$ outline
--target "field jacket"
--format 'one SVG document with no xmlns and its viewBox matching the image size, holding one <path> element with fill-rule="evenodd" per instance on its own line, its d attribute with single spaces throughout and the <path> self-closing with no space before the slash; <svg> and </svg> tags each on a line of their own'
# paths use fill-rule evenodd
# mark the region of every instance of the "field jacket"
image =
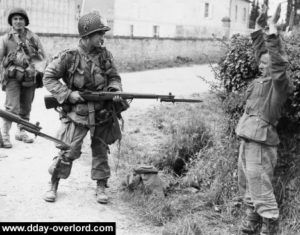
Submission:
<svg viewBox="0 0 300 235">
<path fill-rule="evenodd" d="M 287 98 L 289 90 L 289 82 L 286 73 L 288 63 L 286 55 L 281 44 L 280 36 L 272 34 L 265 37 L 265 45 L 270 57 L 270 76 L 266 77 L 260 77 L 252 82 L 249 86 L 246 92 L 246 97 L 247 99 L 244 114 L 240 119 L 236 129 L 236 132 L 239 137 L 269 145 L 278 145 L 280 141 L 277 133 L 276 126 L 281 115 L 282 108 Z M 251 33 L 254 48 L 256 44 L 261 46 L 261 43 L 257 43 L 257 40 L 263 39 L 261 30 Z M 260 48 L 255 48 L 256 52 Z"/>
<path fill-rule="evenodd" d="M 114 64 L 111 53 L 105 47 L 96 49 L 91 52 L 87 51 L 83 44 L 79 43 L 78 47 L 73 49 L 69 49 L 62 52 L 49 63 L 45 71 L 43 81 L 44 85 L 47 89 L 61 104 L 67 101 L 69 96 L 72 91 L 108 91 L 112 90 L 117 91 L 122 91 L 121 79 Z M 67 114 L 75 122 L 88 125 L 88 115 L 79 115 L 73 110 Z"/>
<path fill-rule="evenodd" d="M 41 43 L 38 36 L 29 30 L 29 29 L 25 28 L 25 32 L 23 36 L 19 37 L 19 35 L 17 31 L 12 28 L 11 29 L 7 34 L 6 34 L 1 37 L 0 44 L 0 62 L 2 63 L 6 58 L 8 56 L 16 51 L 18 47 L 18 41 L 21 42 L 25 43 L 26 46 L 31 57 L 30 59 L 37 59 L 41 60 L 45 57 L 45 53 Z M 36 57 L 38 58 L 33 58 Z"/>
</svg>

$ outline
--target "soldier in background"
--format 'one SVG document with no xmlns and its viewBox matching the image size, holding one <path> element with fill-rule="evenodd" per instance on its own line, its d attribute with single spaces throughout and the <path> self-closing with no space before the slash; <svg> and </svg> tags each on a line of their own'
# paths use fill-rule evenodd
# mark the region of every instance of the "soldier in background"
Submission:
<svg viewBox="0 0 300 235">
<path fill-rule="evenodd" d="M 44 51 L 38 36 L 25 27 L 29 25 L 29 19 L 25 10 L 21 8 L 14 8 L 9 12 L 8 19 L 8 23 L 12 26 L 9 32 L 2 37 L 0 41 L 0 60 L 2 67 L 2 77 L 1 75 L 2 88 L 6 93 L 5 108 L 6 110 L 15 114 L 28 121 L 30 117 L 31 108 L 34 97 L 36 87 L 42 86 L 39 82 L 42 78 L 42 74 L 35 69 L 35 62 L 43 60 L 45 56 Z M 12 146 L 9 132 L 11 128 L 12 122 L 7 120 L 3 119 L 3 126 L 2 130 L 3 138 L 3 148 L 11 148 Z M 26 143 L 32 143 L 33 139 L 28 136 L 27 133 L 18 126 L 18 131 L 15 136 L 16 140 L 22 141 Z"/>
<path fill-rule="evenodd" d="M 286 100 L 290 90 L 289 83 L 286 73 L 288 65 L 287 56 L 284 49 L 276 24 L 280 16 L 280 4 L 275 14 L 271 19 L 269 23 L 269 29 L 265 31 L 267 18 L 265 6 L 257 20 L 256 29 L 251 35 L 261 76 L 253 81 L 249 86 L 246 93 L 247 100 L 244 113 L 240 120 L 236 129 L 236 133 L 241 139 L 239 152 L 238 173 L 240 192 L 243 194 L 246 207 L 246 217 L 243 222 L 241 228 L 242 232 L 246 234 L 255 234 L 259 232 L 264 235 L 270 235 L 277 234 L 279 230 L 279 211 L 273 189 L 272 182 L 274 171 L 277 161 L 277 147 L 280 141 L 277 133 L 276 126 L 281 115 L 281 110 Z"/>
<path fill-rule="evenodd" d="M 111 53 L 102 45 L 104 41 L 104 34 L 110 29 L 105 21 L 97 11 L 81 16 L 78 23 L 78 30 L 81 38 L 77 47 L 73 49 L 68 49 L 63 51 L 47 66 L 43 80 L 45 86 L 52 95 L 56 98 L 59 103 L 69 104 L 64 106 L 60 113 L 61 126 L 58 132 L 58 138 L 65 142 L 71 146 L 70 150 L 61 150 L 54 160 L 48 171 L 52 175 L 48 191 L 44 196 L 44 200 L 48 202 L 54 202 L 56 199 L 58 186 L 60 179 L 66 179 L 70 174 L 72 166 L 74 160 L 79 158 L 81 154 L 81 148 L 85 137 L 90 130 L 91 137 L 92 159 L 91 179 L 96 181 L 97 189 L 96 187 L 97 202 L 104 204 L 108 202 L 108 197 L 105 192 L 107 185 L 107 181 L 110 176 L 110 168 L 108 164 L 108 145 L 121 138 L 121 133 L 117 117 L 118 113 L 116 107 L 122 104 L 122 100 L 119 96 L 115 97 L 113 101 L 93 102 L 86 102 L 80 95 L 79 91 L 122 91 L 121 79 L 115 67 Z"/>
</svg>

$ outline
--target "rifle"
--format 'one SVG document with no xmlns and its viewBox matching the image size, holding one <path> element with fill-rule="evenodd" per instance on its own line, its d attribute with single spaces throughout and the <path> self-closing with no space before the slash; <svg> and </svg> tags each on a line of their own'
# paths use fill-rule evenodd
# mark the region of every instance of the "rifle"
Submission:
<svg viewBox="0 0 300 235">
<path fill-rule="evenodd" d="M 59 148 L 62 150 L 66 150 L 70 148 L 70 146 L 64 142 L 58 139 L 48 135 L 41 132 L 39 131 L 43 128 L 40 127 L 38 122 L 35 124 L 33 124 L 23 119 L 22 119 L 18 116 L 9 112 L 0 109 L 0 117 L 1 117 L 10 121 L 15 122 L 20 125 L 20 129 L 22 129 L 34 134 L 35 134 L 36 137 L 37 135 L 59 144 Z"/>
<path fill-rule="evenodd" d="M 156 99 L 161 101 L 159 102 L 170 102 L 174 103 L 179 102 L 198 103 L 202 102 L 202 100 L 196 99 L 175 99 L 175 96 L 170 93 L 167 95 L 148 94 L 140 93 L 136 93 L 116 92 L 79 92 L 80 96 L 86 101 L 92 101 L 96 102 L 103 101 L 113 100 L 114 97 L 118 96 L 125 100 L 130 99 L 128 100 L 137 99 Z M 54 96 L 50 95 L 46 95 L 44 98 L 46 108 L 48 109 L 55 108 L 62 106 L 67 103 L 60 104 Z"/>
</svg>

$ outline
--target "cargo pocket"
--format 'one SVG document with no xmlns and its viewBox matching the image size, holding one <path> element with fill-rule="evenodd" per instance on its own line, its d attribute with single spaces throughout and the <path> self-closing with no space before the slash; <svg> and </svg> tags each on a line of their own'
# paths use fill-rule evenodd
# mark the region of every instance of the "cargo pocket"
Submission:
<svg viewBox="0 0 300 235">
<path fill-rule="evenodd" d="M 248 181 L 248 185 L 252 199 L 257 198 L 259 197 L 262 191 L 263 187 L 263 181 L 262 177 L 263 177 L 262 156 L 262 149 L 261 145 L 251 141 L 246 144 L 245 148 L 246 168 L 246 176 Z"/>
<path fill-rule="evenodd" d="M 57 133 L 57 135 L 56 137 L 60 140 L 68 144 L 71 144 L 72 140 L 75 130 L 75 124 L 70 120 L 66 118 L 62 118 L 61 121 L 61 125 Z M 58 148 L 61 146 L 58 144 L 55 146 Z"/>
<path fill-rule="evenodd" d="M 31 87 L 35 85 L 35 70 L 34 68 L 29 66 L 25 70 L 25 74 L 24 78 L 22 82 L 22 86 L 27 87 Z"/>
<path fill-rule="evenodd" d="M 83 88 L 85 84 L 84 71 L 78 68 L 77 68 L 74 74 L 74 86 L 78 88 Z"/>
<path fill-rule="evenodd" d="M 15 78 L 20 82 L 22 82 L 24 80 L 25 72 L 24 68 L 20 67 L 16 67 L 15 70 Z"/>
<path fill-rule="evenodd" d="M 16 72 L 16 66 L 9 66 L 7 69 L 7 75 L 9 79 L 15 78 Z"/>
</svg>

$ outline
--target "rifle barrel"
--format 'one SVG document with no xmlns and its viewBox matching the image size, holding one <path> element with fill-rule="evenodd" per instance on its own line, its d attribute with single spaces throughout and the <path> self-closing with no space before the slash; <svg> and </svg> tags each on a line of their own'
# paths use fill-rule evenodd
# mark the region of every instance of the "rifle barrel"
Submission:
<svg viewBox="0 0 300 235">
<path fill-rule="evenodd" d="M 203 100 L 197 99 L 165 99 L 163 98 L 159 100 L 162 102 L 174 102 L 172 103 L 180 102 L 195 103 L 199 103 L 203 102 Z"/>
<path fill-rule="evenodd" d="M 0 117 L 1 117 L 5 119 L 9 120 L 13 122 L 15 122 L 23 126 L 25 126 L 33 130 L 40 131 L 41 129 L 42 128 L 38 126 L 26 121 L 27 120 L 24 120 L 18 116 L 14 114 L 7 111 L 5 111 L 1 109 L 0 110 Z"/>
<path fill-rule="evenodd" d="M 152 94 L 136 93 L 116 92 L 81 92 L 80 94 L 84 99 L 92 101 L 107 100 L 111 100 L 114 98 L 112 97 L 118 96 L 122 97 L 124 99 L 162 99 L 160 98 L 170 99 L 174 98 L 174 96 L 170 94 L 171 95 L 162 95 Z"/>
<path fill-rule="evenodd" d="M 25 120 L 24 120 L 16 115 L 6 111 L 0 109 L 0 117 L 1 117 L 10 121 L 20 124 L 20 128 L 25 130 L 33 134 L 43 137 L 56 143 L 60 145 L 57 147 L 63 150 L 66 150 L 70 148 L 70 146 L 62 141 L 46 134 L 40 132 L 41 128 L 40 126 L 36 125 L 33 124 Z"/>
</svg>

